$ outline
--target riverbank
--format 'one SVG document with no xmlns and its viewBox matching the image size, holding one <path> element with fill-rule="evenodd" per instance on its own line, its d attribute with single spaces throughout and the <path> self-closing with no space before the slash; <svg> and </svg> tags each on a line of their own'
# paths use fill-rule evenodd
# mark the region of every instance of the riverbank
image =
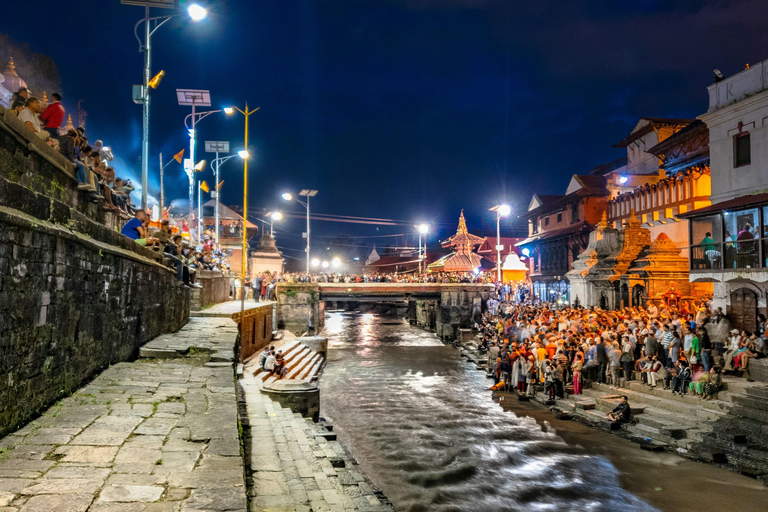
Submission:
<svg viewBox="0 0 768 512">
<path fill-rule="evenodd" d="M 723 388 L 715 399 L 706 402 L 693 395 L 675 395 L 661 387 L 652 389 L 637 381 L 622 381 L 622 388 L 585 381 L 581 394 L 573 395 L 571 386 L 565 385 L 565 398 L 550 402 L 541 385 L 530 400 L 548 409 L 559 420 L 565 419 L 574 420 L 624 438 L 640 445 L 642 449 L 655 452 L 666 451 L 694 461 L 709 463 L 768 483 L 768 446 L 764 433 L 768 428 L 768 387 L 761 383 L 747 382 L 743 379 L 728 376 L 723 378 Z M 620 402 L 621 396 L 627 396 L 633 412 L 632 421 L 626 424 L 612 424 L 605 415 Z M 483 372 L 488 372 L 486 357 L 477 353 L 475 341 L 460 344 L 462 355 Z M 517 401 L 519 394 L 495 391 L 494 396 Z"/>
</svg>

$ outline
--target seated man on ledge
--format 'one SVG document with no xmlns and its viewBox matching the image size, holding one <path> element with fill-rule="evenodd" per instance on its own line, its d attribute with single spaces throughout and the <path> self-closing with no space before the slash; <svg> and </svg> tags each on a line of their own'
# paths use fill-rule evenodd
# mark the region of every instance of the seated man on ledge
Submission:
<svg viewBox="0 0 768 512">
<path fill-rule="evenodd" d="M 125 223 L 121 231 L 122 234 L 142 245 L 152 245 L 159 242 L 156 238 L 147 238 L 147 226 L 149 223 L 149 219 L 145 211 L 137 209 L 136 216 Z"/>
<path fill-rule="evenodd" d="M 625 394 L 621 399 L 621 403 L 614 408 L 612 412 L 607 413 L 608 419 L 614 423 L 620 422 L 623 423 L 629 422 L 631 414 L 631 410 L 628 402 L 628 398 Z"/>
</svg>

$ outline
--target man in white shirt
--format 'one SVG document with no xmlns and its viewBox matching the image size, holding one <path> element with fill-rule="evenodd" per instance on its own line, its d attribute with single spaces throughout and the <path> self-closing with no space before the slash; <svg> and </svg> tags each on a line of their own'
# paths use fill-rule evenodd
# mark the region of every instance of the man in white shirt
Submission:
<svg viewBox="0 0 768 512">
<path fill-rule="evenodd" d="M 26 106 L 19 114 L 19 119 L 31 130 L 43 140 L 47 140 L 50 136 L 48 132 L 43 130 L 38 116 L 42 109 L 39 99 L 32 97 L 27 102 Z"/>
<path fill-rule="evenodd" d="M 264 366 L 264 370 L 272 374 L 275 369 L 277 362 L 276 358 L 274 354 L 275 353 L 270 353 L 265 362 Z"/>
</svg>

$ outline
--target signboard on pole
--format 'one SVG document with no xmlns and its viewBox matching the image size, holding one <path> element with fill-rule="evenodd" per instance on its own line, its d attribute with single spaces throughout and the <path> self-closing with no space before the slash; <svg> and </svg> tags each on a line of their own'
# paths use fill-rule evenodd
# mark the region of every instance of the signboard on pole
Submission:
<svg viewBox="0 0 768 512">
<path fill-rule="evenodd" d="M 147 6 L 151 8 L 162 8 L 175 9 L 175 0 L 121 0 L 121 4 L 128 5 L 133 5 L 145 7 Z"/>
<path fill-rule="evenodd" d="M 218 153 L 216 152 L 225 153 L 229 153 L 230 149 L 230 145 L 229 141 L 205 141 L 205 151 L 211 153 Z"/>
</svg>

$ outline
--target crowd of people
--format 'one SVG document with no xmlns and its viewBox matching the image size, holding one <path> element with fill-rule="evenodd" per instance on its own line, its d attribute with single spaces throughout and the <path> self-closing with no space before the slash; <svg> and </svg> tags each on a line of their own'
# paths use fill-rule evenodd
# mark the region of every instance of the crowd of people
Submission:
<svg viewBox="0 0 768 512">
<path fill-rule="evenodd" d="M 130 195 L 134 188 L 130 179 L 123 179 L 115 175 L 115 169 L 108 164 L 115 158 L 110 150 L 100 139 L 90 144 L 84 127 L 66 129 L 62 127 L 65 116 L 65 110 L 61 102 L 62 96 L 58 93 L 52 93 L 50 103 L 30 95 L 30 91 L 25 87 L 21 87 L 14 95 L 11 101 L 11 111 L 17 115 L 20 121 L 36 135 L 70 162 L 78 180 L 78 188 L 87 192 L 92 200 L 101 204 L 103 209 L 114 213 L 124 219 L 128 219 L 136 213 Z"/>
<path fill-rule="evenodd" d="M 721 387 L 723 372 L 739 375 L 751 381 L 750 361 L 768 356 L 765 333 L 766 319 L 761 313 L 758 317 L 758 327 L 753 333 L 731 329 L 728 339 L 712 339 L 712 333 L 722 331 L 716 327 L 728 319 L 719 308 L 712 312 L 706 303 L 696 308 L 696 313 L 685 314 L 664 306 L 634 307 L 611 311 L 594 308 L 523 304 L 505 300 L 493 300 L 481 323 L 475 326 L 480 332 L 480 352 L 487 352 L 497 389 L 502 388 L 532 395 L 536 386 L 543 386 L 551 399 L 564 398 L 564 387 L 572 383 L 574 394 L 580 394 L 585 380 L 618 387 L 626 385 L 626 381 L 638 379 L 651 388 L 662 386 L 673 393 L 698 395 L 705 400 L 715 399 Z"/>
<path fill-rule="evenodd" d="M 369 273 L 357 274 L 330 272 L 322 272 L 313 274 L 299 273 L 284 273 L 279 276 L 278 281 L 292 283 L 426 283 L 493 283 L 494 279 L 491 274 L 484 272 L 436 272 L 428 273 L 424 272 L 382 273 Z"/>
</svg>

